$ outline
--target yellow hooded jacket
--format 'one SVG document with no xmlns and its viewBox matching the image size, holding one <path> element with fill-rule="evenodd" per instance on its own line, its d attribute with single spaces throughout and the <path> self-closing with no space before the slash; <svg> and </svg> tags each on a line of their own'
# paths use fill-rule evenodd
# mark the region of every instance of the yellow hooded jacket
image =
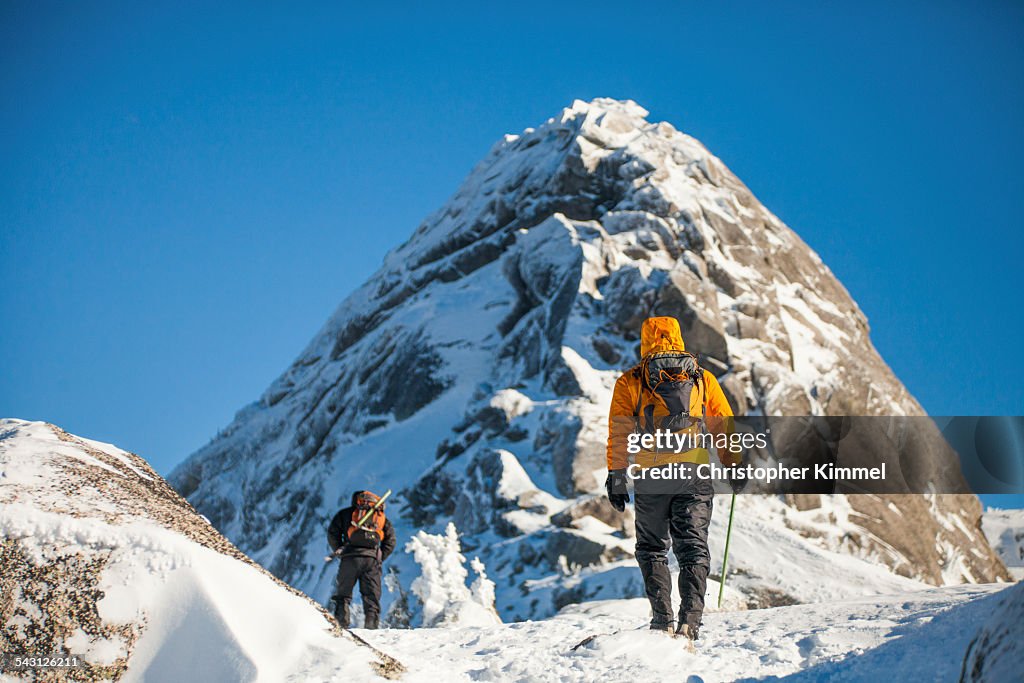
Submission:
<svg viewBox="0 0 1024 683">
<path fill-rule="evenodd" d="M 607 463 L 609 470 L 628 467 L 627 438 L 633 430 L 637 405 L 654 405 L 654 417 L 669 416 L 669 410 L 661 396 L 647 387 L 637 370 L 644 362 L 619 376 L 615 385 L 609 413 L 607 452 Z M 652 317 L 643 322 L 641 332 L 641 356 L 644 361 L 655 354 L 686 351 L 678 322 L 673 317 Z M 711 372 L 704 370 L 703 412 L 711 432 L 731 432 L 733 411 L 717 380 Z M 709 452 L 702 447 L 678 454 L 667 455 L 642 452 L 637 455 L 636 462 L 642 466 L 672 462 L 709 463 Z"/>
</svg>

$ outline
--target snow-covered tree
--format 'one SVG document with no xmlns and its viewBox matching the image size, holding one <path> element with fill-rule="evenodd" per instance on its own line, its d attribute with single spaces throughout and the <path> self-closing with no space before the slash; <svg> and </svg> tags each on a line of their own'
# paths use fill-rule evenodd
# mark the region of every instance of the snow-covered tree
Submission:
<svg viewBox="0 0 1024 683">
<path fill-rule="evenodd" d="M 410 606 L 412 624 L 425 626 L 472 625 L 486 625 L 501 622 L 494 605 L 495 584 L 487 578 L 483 562 L 475 557 L 470 565 L 476 576 L 471 586 L 467 586 L 468 572 L 465 558 L 462 554 L 455 525 L 449 522 L 444 533 L 435 535 L 422 531 L 417 532 L 406 545 L 405 550 L 412 554 L 421 571 L 411 585 L 415 604 Z"/>
</svg>

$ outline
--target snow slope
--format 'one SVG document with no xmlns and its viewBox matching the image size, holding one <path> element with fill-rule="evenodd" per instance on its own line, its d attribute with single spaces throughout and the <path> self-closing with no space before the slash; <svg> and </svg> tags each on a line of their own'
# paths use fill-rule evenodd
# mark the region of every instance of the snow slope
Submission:
<svg viewBox="0 0 1024 683">
<path fill-rule="evenodd" d="M 985 606 L 989 611 L 982 626 L 977 632 L 969 645 L 962 669 L 961 680 L 970 683 L 988 681 L 1019 681 L 1024 679 L 1024 615 L 1024 584 L 1018 583 L 1014 588 L 1000 592 L 997 601 L 988 601 Z"/>
<path fill-rule="evenodd" d="M 86 668 L 69 673 L 70 680 L 177 681 L 294 681 L 373 678 L 400 670 L 398 664 L 340 631 L 334 621 L 306 597 L 286 587 L 231 546 L 140 458 L 112 446 L 75 437 L 50 424 L 0 419 L 0 609 L 3 619 L 0 652 L 73 655 L 82 658 Z"/>
<path fill-rule="evenodd" d="M 1018 680 L 1021 626 L 1001 617 L 989 622 L 992 611 L 1024 608 L 1024 585 L 952 587 L 879 597 L 708 615 L 695 653 L 688 653 L 680 641 L 647 630 L 647 600 L 600 601 L 568 606 L 553 618 L 492 627 L 441 629 L 393 630 L 365 634 L 374 644 L 413 664 L 403 681 L 434 681 L 439 671 L 450 681 L 685 681 L 697 674 L 707 683 L 719 681 L 779 679 L 799 681 L 958 680 L 966 656 L 980 628 L 1002 628 L 1017 636 L 1017 650 L 1011 641 L 987 663 L 992 674 L 973 679 L 995 682 Z M 574 646 L 593 634 L 603 634 L 574 650 Z"/>
</svg>

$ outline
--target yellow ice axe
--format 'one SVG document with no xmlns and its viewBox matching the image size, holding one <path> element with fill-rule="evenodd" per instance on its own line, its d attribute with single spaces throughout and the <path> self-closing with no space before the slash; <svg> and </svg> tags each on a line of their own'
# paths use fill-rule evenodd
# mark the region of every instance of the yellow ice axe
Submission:
<svg viewBox="0 0 1024 683">
<path fill-rule="evenodd" d="M 368 520 L 373 513 L 390 495 L 393 492 L 389 488 L 384 495 L 376 502 L 356 524 L 357 527 L 362 527 L 364 523 Z"/>
</svg>

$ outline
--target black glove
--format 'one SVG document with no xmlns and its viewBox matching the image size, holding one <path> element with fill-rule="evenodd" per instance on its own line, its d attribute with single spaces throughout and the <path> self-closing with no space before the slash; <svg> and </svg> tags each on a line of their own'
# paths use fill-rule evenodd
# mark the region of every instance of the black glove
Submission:
<svg viewBox="0 0 1024 683">
<path fill-rule="evenodd" d="M 605 485 L 608 497 L 611 504 L 617 511 L 622 512 L 625 510 L 625 506 L 630 500 L 626 484 L 627 477 L 625 469 L 609 470 Z"/>
<path fill-rule="evenodd" d="M 728 482 L 734 494 L 740 493 L 746 486 L 748 482 L 746 477 L 737 477 L 737 475 L 739 468 L 738 464 L 730 467 L 730 474 Z"/>
</svg>

